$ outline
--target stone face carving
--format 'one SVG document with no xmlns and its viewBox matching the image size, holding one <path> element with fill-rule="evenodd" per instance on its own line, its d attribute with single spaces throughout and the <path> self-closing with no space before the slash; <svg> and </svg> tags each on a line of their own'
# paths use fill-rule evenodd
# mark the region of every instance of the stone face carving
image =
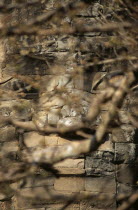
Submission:
<svg viewBox="0 0 138 210">
<path fill-rule="evenodd" d="M 42 127 L 46 125 L 63 126 L 74 126 L 81 122 L 81 120 L 82 116 L 86 115 L 89 103 L 86 99 L 87 97 L 83 91 L 81 90 L 74 89 L 74 82 L 75 84 L 74 78 L 70 76 L 72 75 L 66 74 L 62 74 L 64 75 L 52 75 L 47 83 L 44 88 L 42 86 L 42 90 L 40 94 L 40 96 L 37 113 L 35 114 L 34 115 L 33 120 L 37 125 Z M 83 83 L 84 82 L 80 80 L 80 82 L 82 82 Z"/>
<path fill-rule="evenodd" d="M 42 128 L 47 125 L 55 126 L 59 128 L 65 126 L 69 127 L 78 125 L 86 115 L 91 102 L 100 92 L 106 88 L 107 81 L 104 80 L 111 70 L 111 65 L 101 65 L 97 68 L 90 68 L 90 72 L 86 71 L 85 73 L 75 74 L 75 67 L 88 62 L 92 62 L 94 57 L 98 59 L 108 58 L 109 54 L 113 52 L 108 45 L 113 36 L 93 32 L 84 34 L 84 36 L 49 36 L 42 40 L 38 38 L 32 37 L 31 44 L 24 46 L 19 50 L 22 56 L 21 62 L 20 68 L 18 73 L 22 75 L 40 75 L 40 87 L 39 100 L 31 93 L 33 98 L 37 101 L 33 103 L 31 99 L 29 104 L 29 99 L 23 99 L 17 102 L 12 94 L 6 95 L 2 99 L 0 106 L 0 115 L 7 116 L 13 116 L 20 120 L 27 121 L 32 120 L 36 126 Z M 26 179 L 26 183 L 20 191 L 23 196 L 29 195 L 33 196 L 33 191 L 38 195 L 43 195 L 44 201 L 38 200 L 33 201 L 33 205 L 27 200 L 15 195 L 12 198 L 12 205 L 15 210 L 22 209 L 43 209 L 48 209 L 53 210 L 63 208 L 63 203 L 47 203 L 46 198 L 50 196 L 45 194 L 44 187 L 52 192 L 61 195 L 72 195 L 72 193 L 101 193 L 109 198 L 105 201 L 96 199 L 89 201 L 80 201 L 69 206 L 69 210 L 100 209 L 116 209 L 116 200 L 115 196 L 119 193 L 131 193 L 137 185 L 136 181 L 137 173 L 137 152 L 138 148 L 137 141 L 137 136 L 134 128 L 131 124 L 128 115 L 128 105 L 131 104 L 129 112 L 138 113 L 132 103 L 137 104 L 137 98 L 135 102 L 136 91 L 135 89 L 133 97 L 127 98 L 119 114 L 118 119 L 122 126 L 114 128 L 114 129 L 105 143 L 94 153 L 74 159 L 68 159 L 64 162 L 60 163 L 55 166 L 62 178 L 58 179 L 49 176 L 48 172 L 41 169 L 37 174 L 37 178 L 34 183 L 33 178 Z M 19 133 L 16 135 L 16 129 L 12 126 L 8 126 L 0 122 L 0 145 L 5 154 L 12 153 L 12 158 L 16 160 L 18 149 L 21 148 L 20 143 L 21 137 L 23 142 L 30 150 L 37 147 L 60 147 L 65 144 L 69 144 L 71 139 L 62 138 L 57 135 L 42 135 L 36 132 L 26 132 L 23 134 Z M 66 22 L 73 25 L 82 22 L 87 26 L 91 26 L 99 22 L 102 14 L 112 17 L 112 11 L 107 12 L 109 1 L 92 1 L 91 5 L 84 9 L 73 19 L 65 17 L 61 23 Z M 12 80 L 1 86 L 9 91 L 12 87 L 16 93 L 22 86 L 17 78 Z M 46 13 L 56 8 L 57 0 L 46 1 L 47 5 L 43 6 Z M 102 108 L 100 117 L 96 120 L 96 126 L 104 120 L 104 116 L 111 104 L 106 104 Z M 109 79 L 110 85 L 118 86 L 121 78 L 114 77 Z M 25 36 L 20 38 L 20 46 L 29 39 Z M 9 205 L 6 200 L 5 205 L 6 210 L 10 209 Z M 27 12 L 30 18 L 33 12 L 31 10 Z M 1 59 L 3 59 L 4 51 L 0 59 L 0 68 L 1 66 Z M 35 8 L 34 14 L 38 12 L 39 9 Z M 2 42 L 0 42 L 0 48 L 3 50 Z M 18 182 L 11 185 L 14 189 L 14 184 L 18 186 Z M 23 23 L 27 19 L 22 16 Z M 61 2 L 66 5 L 68 0 Z M 40 180 L 41 174 L 45 180 Z M 27 48 L 31 54 L 27 55 Z M 116 72 L 116 65 L 112 70 Z M 11 52 L 17 53 L 15 49 Z M 4 205 L 0 203 L 0 208 Z M 10 47 L 8 52 L 10 55 Z"/>
</svg>

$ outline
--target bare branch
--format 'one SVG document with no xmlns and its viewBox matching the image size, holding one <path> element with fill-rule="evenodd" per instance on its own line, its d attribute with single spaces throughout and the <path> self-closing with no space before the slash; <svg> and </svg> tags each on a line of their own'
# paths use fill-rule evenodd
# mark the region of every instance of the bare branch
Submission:
<svg viewBox="0 0 138 210">
<path fill-rule="evenodd" d="M 8 36 L 17 35 L 23 35 L 27 34 L 30 35 L 32 34 L 40 36 L 58 35 L 64 34 L 68 35 L 72 35 L 78 33 L 78 34 L 81 33 L 98 32 L 106 32 L 117 31 L 121 29 L 125 29 L 138 27 L 137 26 L 137 24 L 133 24 L 128 22 L 124 22 L 122 23 L 109 23 L 102 25 L 89 26 L 75 27 L 62 27 L 54 29 L 55 28 L 49 29 L 43 29 L 39 30 L 39 27 L 32 26 L 32 27 L 25 25 L 20 26 L 16 27 L 12 27 L 6 28 L 4 27 L 1 29 L 3 33 L 4 34 Z"/>
<path fill-rule="evenodd" d="M 82 141 L 77 141 L 69 143 L 71 144 L 64 145 L 60 147 L 51 147 L 42 149 L 40 148 L 36 149 L 33 151 L 29 153 L 26 151 L 23 152 L 22 157 L 24 161 L 30 162 L 34 162 L 38 164 L 42 162 L 48 163 L 49 164 L 53 164 L 61 161 L 67 158 L 72 158 L 80 156 L 82 154 L 86 154 L 90 152 L 91 151 L 95 151 L 99 146 L 99 145 L 103 143 L 103 140 L 97 142 L 94 136 L 93 135 L 91 139 L 87 139 Z"/>
<path fill-rule="evenodd" d="M 138 193 L 135 193 L 129 197 L 128 200 L 123 202 L 121 206 L 116 209 L 118 210 L 126 210 L 130 208 L 138 199 Z"/>
</svg>

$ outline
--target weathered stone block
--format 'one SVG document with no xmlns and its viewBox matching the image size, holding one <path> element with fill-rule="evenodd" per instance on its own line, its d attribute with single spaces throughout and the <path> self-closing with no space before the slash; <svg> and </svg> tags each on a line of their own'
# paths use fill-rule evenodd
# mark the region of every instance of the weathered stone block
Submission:
<svg viewBox="0 0 138 210">
<path fill-rule="evenodd" d="M 59 192 L 57 192 L 51 188 L 47 186 L 48 187 L 42 187 L 24 188 L 20 189 L 20 195 L 19 195 L 12 197 L 13 205 L 14 208 L 18 210 L 20 209 L 39 208 L 43 208 L 48 204 L 51 199 L 53 202 L 53 197 L 59 194 Z M 54 200 L 55 202 L 55 199 Z"/>
<path fill-rule="evenodd" d="M 52 189 L 48 188 L 38 187 L 34 187 L 36 188 L 27 188 L 21 189 L 20 193 L 20 197 L 19 195 L 15 196 L 12 198 L 13 204 L 14 209 L 18 210 L 35 209 L 43 208 L 55 210 L 56 209 L 61 209 L 62 206 L 66 204 L 62 203 L 64 204 L 60 204 L 60 200 L 53 196 L 72 196 L 72 192 L 66 191 L 56 191 Z M 73 209 L 76 210 L 76 209 L 78 210 L 79 204 L 73 203 L 69 208 L 69 210 Z M 37 196 L 37 200 L 36 197 L 34 200 L 33 196 Z M 61 202 L 63 202 L 62 199 Z"/>
<path fill-rule="evenodd" d="M 65 160 L 55 164 L 54 166 L 58 168 L 77 168 L 84 169 L 84 159 L 67 159 Z"/>
<path fill-rule="evenodd" d="M 106 175 L 110 175 L 114 174 L 114 170 L 115 168 L 113 163 L 108 163 L 101 161 L 103 160 L 98 160 L 94 159 L 96 160 L 90 161 L 94 163 L 92 167 L 90 167 L 86 168 L 86 174 L 89 176 L 94 175 L 101 176 Z"/>
<path fill-rule="evenodd" d="M 74 76 L 74 88 L 76 89 L 83 90 L 84 87 L 83 82 L 83 75 L 81 74 L 77 74 L 79 75 Z"/>
<path fill-rule="evenodd" d="M 92 2 L 91 4 L 87 6 L 84 10 L 81 11 L 81 15 L 84 16 L 94 17 L 98 17 L 99 15 L 99 11 L 102 11 L 103 9 L 102 5 L 97 2 L 95 3 L 96 2 Z"/>
<path fill-rule="evenodd" d="M 108 151 L 104 151 L 102 155 L 102 158 L 103 160 L 109 162 L 107 161 L 111 162 L 114 162 L 114 153 L 109 151 L 108 153 Z"/>
<path fill-rule="evenodd" d="M 123 164 L 116 166 L 117 174 L 116 173 L 116 178 L 119 183 L 128 184 L 135 185 L 137 184 L 138 172 L 138 165 L 136 164 Z"/>
<path fill-rule="evenodd" d="M 85 180 L 85 189 L 86 191 L 97 192 L 108 193 L 113 192 L 111 193 L 116 193 L 116 187 L 115 178 L 113 177 L 87 177 Z"/>
<path fill-rule="evenodd" d="M 0 106 L 0 115 L 7 117 L 11 115 L 13 110 L 12 109 L 13 105 L 15 102 L 15 100 L 11 100 L 9 101 L 8 102 L 9 98 L 5 101 L 1 101 Z"/>
<path fill-rule="evenodd" d="M 45 210 L 45 208 L 32 208 L 34 209 L 30 208 L 32 209 L 26 209 L 29 210 Z"/>
<path fill-rule="evenodd" d="M 14 141 L 10 142 L 4 142 L 2 146 L 2 150 L 4 153 L 13 152 L 17 152 L 19 148 L 19 144 L 18 141 Z"/>
<path fill-rule="evenodd" d="M 96 176 L 110 175 L 114 174 L 115 169 L 114 162 L 114 153 L 106 151 L 96 151 L 96 152 L 91 154 L 91 156 L 86 156 L 85 163 L 86 174 L 89 176 L 90 175 L 98 175 Z"/>
<path fill-rule="evenodd" d="M 88 154 L 88 155 L 93 158 L 96 159 L 94 158 L 98 159 L 101 159 L 103 155 L 103 151 L 95 151 Z"/>
<path fill-rule="evenodd" d="M 130 163 L 135 161 L 136 159 L 136 150 L 137 146 L 135 144 L 131 143 L 115 143 L 115 161 L 121 163 Z"/>
<path fill-rule="evenodd" d="M 121 142 L 119 143 L 123 142 L 121 143 L 125 142 L 123 143 L 127 142 L 125 143 L 129 142 L 133 142 L 135 133 L 135 130 L 133 126 L 129 125 L 125 124 L 127 125 L 121 125 L 120 128 L 117 128 L 113 129 L 112 134 L 112 138 L 110 139 L 114 142 Z"/>
<path fill-rule="evenodd" d="M 53 190 L 53 194 L 54 192 L 56 196 L 57 195 L 58 197 L 58 195 L 61 196 L 69 196 L 67 197 L 75 195 L 76 192 L 74 192 L 67 190 L 61 190 L 63 191 L 59 190 Z M 55 198 L 55 200 L 56 200 L 56 199 Z M 57 200 L 57 202 L 58 202 L 58 201 Z"/>
<path fill-rule="evenodd" d="M 78 177 L 61 177 L 55 181 L 54 188 L 55 190 L 62 191 L 78 192 L 82 190 L 84 190 L 84 178 Z"/>
<path fill-rule="evenodd" d="M 85 169 L 75 168 L 55 168 L 58 170 L 59 174 L 66 175 L 80 175 L 85 174 Z"/>
<path fill-rule="evenodd" d="M 87 210 L 112 210 L 110 209 L 107 208 L 105 209 L 101 208 L 103 209 L 99 208 L 101 209 L 98 208 L 88 207 Z M 84 205 L 80 206 L 83 207 L 79 210 L 83 210 L 85 207 L 82 206 Z M 116 210 L 116 207 L 114 208 L 111 209 L 113 210 Z"/>
<path fill-rule="evenodd" d="M 0 210 L 13 210 L 12 203 L 10 200 L 8 201 L 0 202 Z"/>
<path fill-rule="evenodd" d="M 109 193 L 100 193 L 100 196 L 97 192 L 97 196 L 96 194 L 92 194 L 92 195 L 91 199 L 86 201 L 82 201 L 80 204 L 80 210 L 85 210 L 83 209 L 90 210 L 103 210 L 107 209 L 108 210 L 112 209 L 115 210 L 116 208 L 116 203 L 115 194 Z"/>
<path fill-rule="evenodd" d="M 60 210 L 64 207 L 62 206 L 65 206 L 65 202 L 64 204 L 50 204 L 45 206 L 46 208 L 46 210 Z M 76 203 L 72 204 L 65 208 L 68 210 L 79 210 L 80 209 L 79 206 L 81 205 L 77 204 L 74 204 Z"/>
<path fill-rule="evenodd" d="M 18 101 L 16 100 L 14 100 L 8 97 L 14 97 L 17 99 L 17 95 L 16 97 L 15 96 L 14 94 L 8 94 L 11 95 L 6 97 L 7 96 L 3 95 L 7 98 L 4 98 L 2 97 L 3 100 L 0 105 L 0 115 L 7 117 L 12 116 L 10 117 L 17 118 L 23 120 L 29 120 L 30 118 L 31 110 L 31 106 L 30 102 L 23 99 Z"/>
<path fill-rule="evenodd" d="M 43 178 L 38 176 L 34 178 L 30 178 L 26 179 L 26 184 L 25 182 L 24 188 L 39 187 L 49 186 L 53 186 L 54 184 L 55 178 L 51 176 L 52 177 L 47 177 Z"/>
<path fill-rule="evenodd" d="M 26 210 L 61 210 L 65 205 L 65 203 L 61 204 L 56 204 L 52 203 L 54 204 L 45 205 L 45 208 L 32 208 L 34 209 L 30 208 Z M 79 210 L 79 204 L 73 204 L 69 205 L 66 209 L 69 210 Z M 20 210 L 19 208 L 18 210 Z"/>
<path fill-rule="evenodd" d="M 48 113 L 48 124 L 51 125 L 57 125 L 58 122 L 60 118 L 58 114 L 54 113 Z"/>
<path fill-rule="evenodd" d="M 9 141 L 15 140 L 16 139 L 15 132 L 15 127 L 9 126 L 7 126 L 0 129 L 0 133 L 1 139 L 0 137 L 0 142 Z"/>
<path fill-rule="evenodd" d="M 127 111 L 120 110 L 118 114 L 119 121 L 123 124 L 124 123 L 125 124 L 129 124 L 130 122 L 129 115 L 128 117 Z M 130 125 L 129 127 L 131 127 Z M 129 131 L 129 128 L 128 129 Z M 133 129 L 133 128 L 132 127 L 132 129 Z"/>
<path fill-rule="evenodd" d="M 118 128 L 114 129 L 112 132 L 112 136 L 111 140 L 114 142 L 126 142 L 126 140 L 123 132 L 122 129 Z"/>
<path fill-rule="evenodd" d="M 119 183 L 117 183 L 117 194 L 120 195 L 120 194 L 131 195 L 134 190 L 133 187 L 127 184 Z"/>
</svg>

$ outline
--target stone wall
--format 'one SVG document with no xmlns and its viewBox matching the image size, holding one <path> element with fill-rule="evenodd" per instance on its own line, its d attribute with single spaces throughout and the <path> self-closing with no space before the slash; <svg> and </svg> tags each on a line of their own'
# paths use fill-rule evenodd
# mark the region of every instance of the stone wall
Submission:
<svg viewBox="0 0 138 210">
<path fill-rule="evenodd" d="M 117 69 L 117 65 L 100 65 L 95 68 L 87 69 L 83 76 L 82 72 L 75 77 L 71 76 L 75 68 L 82 65 L 85 62 L 90 62 L 95 58 L 110 58 L 111 53 L 114 57 L 114 48 L 106 43 L 114 40 L 114 33 L 97 33 L 78 34 L 75 36 L 48 36 L 47 39 L 39 39 L 38 37 L 32 36 L 30 41 L 27 36 L 23 36 L 16 42 L 19 44 L 13 47 L 10 40 L 6 47 L 9 60 L 4 68 L 6 76 L 12 77 L 12 72 L 10 68 L 14 69 L 21 77 L 28 75 L 28 78 L 33 81 L 39 76 L 41 86 L 39 94 L 34 88 L 25 92 L 26 96 L 17 100 L 16 96 L 9 94 L 9 90 L 13 89 L 13 91 L 19 90 L 22 86 L 18 79 L 13 78 L 1 85 L 1 89 L 6 91 L 1 100 L 0 107 L 0 114 L 4 116 L 12 116 L 25 121 L 32 119 L 37 125 L 42 127 L 46 124 L 61 126 L 66 125 L 75 125 L 80 122 L 87 112 L 90 103 L 104 86 L 104 82 L 98 83 L 98 81 L 106 74 Z M 84 194 L 100 195 L 100 197 L 92 197 L 91 200 L 77 201 L 67 207 L 67 209 L 74 210 L 78 210 L 91 209 L 95 210 L 102 209 L 116 209 L 119 204 L 117 196 L 123 193 L 130 195 L 133 191 L 137 189 L 138 160 L 137 151 L 138 151 L 137 132 L 131 124 L 127 117 L 129 97 L 125 102 L 120 112 L 119 119 L 121 122 L 121 127 L 117 128 L 108 136 L 106 141 L 93 153 L 73 159 L 68 159 L 56 164 L 54 168 L 59 170 L 60 177 L 56 178 L 42 169 L 36 171 L 37 177 L 34 182 L 32 177 L 28 177 L 23 187 L 19 189 L 21 195 L 12 194 L 7 198 L 4 197 L 3 192 L 0 193 L 0 198 L 5 202 L 0 202 L 0 209 L 13 210 L 57 210 L 63 207 L 64 203 L 60 201 L 46 202 L 49 196 L 48 189 L 52 194 L 67 195 L 75 195 L 75 193 Z M 36 132 L 23 132 L 13 127 L 2 123 L 0 131 L 1 135 L 0 143 L 2 156 L 10 152 L 13 159 L 17 159 L 19 150 L 22 149 L 24 144 L 30 149 L 37 147 L 51 147 L 55 146 L 59 147 L 73 140 L 73 136 L 67 139 L 54 135 L 47 136 L 41 135 Z M 114 1 L 93 1 L 86 8 L 78 10 L 78 14 L 73 19 L 66 16 L 62 18 L 61 25 L 66 22 L 72 26 L 83 21 L 87 25 L 92 25 L 101 20 L 103 15 L 109 19 L 112 19 L 113 8 L 112 7 Z M 24 22 L 36 14 L 51 12 L 58 6 L 58 2 L 53 0 L 34 10 L 30 7 L 26 13 L 25 9 L 20 11 L 16 10 L 14 14 L 13 23 L 15 16 L 20 15 L 20 22 Z M 96 126 L 101 122 L 104 115 L 108 110 L 108 105 L 102 107 L 102 113 L 95 123 Z M 60 94 L 53 95 L 53 91 L 55 87 L 58 89 L 64 88 L 62 98 Z M 12 189 L 17 189 L 22 183 L 16 183 L 9 184 Z M 36 195 L 41 195 L 43 199 L 33 200 L 32 191 Z M 117 53 L 123 50 L 123 46 L 114 46 Z M 78 101 L 72 101 L 72 97 L 81 96 Z M 16 54 L 14 62 L 9 59 Z M 118 67 L 127 65 L 120 62 Z M 64 104 L 67 99 L 71 101 L 69 104 Z M 44 24 L 44 27 L 51 27 L 48 25 Z M 29 199 L 23 198 L 28 195 Z M 20 52 L 22 57 L 18 56 Z"/>
</svg>

